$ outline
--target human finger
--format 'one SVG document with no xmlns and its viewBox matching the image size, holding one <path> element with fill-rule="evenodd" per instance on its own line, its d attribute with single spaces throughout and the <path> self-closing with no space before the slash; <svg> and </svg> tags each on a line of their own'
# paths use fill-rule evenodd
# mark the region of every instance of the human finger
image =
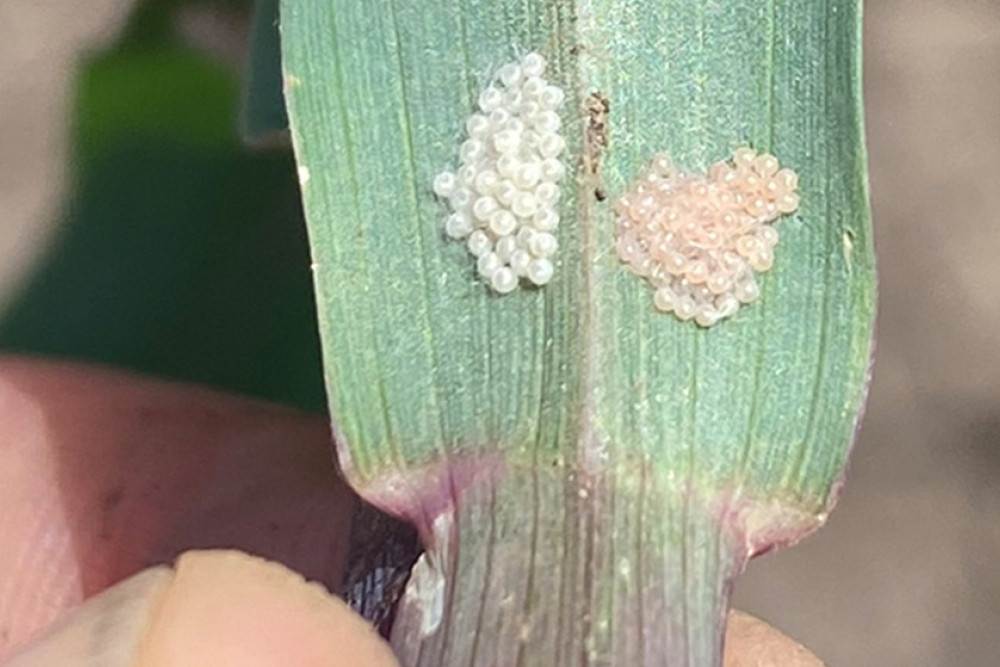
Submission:
<svg viewBox="0 0 1000 667">
<path fill-rule="evenodd" d="M 82 600 L 154 563 L 170 563 L 180 552 L 195 548 L 232 547 L 284 563 L 293 569 L 334 589 L 340 582 L 354 497 L 335 472 L 327 419 L 182 384 L 163 382 L 86 366 L 19 359 L 1 359 L 0 364 L 0 582 L 0 658 Z"/>
<path fill-rule="evenodd" d="M 175 570 L 162 566 L 142 572 L 90 600 L 35 643 L 13 657 L 6 667 L 54 667 L 68 665 L 100 665 L 104 667 L 347 667 L 399 667 L 388 646 L 366 622 L 318 584 L 309 582 L 280 564 L 232 551 L 189 552 L 179 559 Z"/>
</svg>

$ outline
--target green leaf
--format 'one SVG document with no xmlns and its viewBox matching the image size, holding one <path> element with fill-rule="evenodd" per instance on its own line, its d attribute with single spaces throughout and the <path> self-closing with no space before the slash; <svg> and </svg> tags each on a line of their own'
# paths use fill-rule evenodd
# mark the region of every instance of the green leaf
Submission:
<svg viewBox="0 0 1000 667">
<path fill-rule="evenodd" d="M 428 552 L 415 569 L 392 637 L 406 665 L 575 664 L 719 665 L 729 582 L 753 554 L 796 540 L 822 523 L 835 499 L 866 387 L 876 291 L 860 101 L 860 3 L 856 0 L 648 0 L 448 0 L 282 0 L 285 86 L 313 253 L 327 386 L 345 473 L 364 496 L 419 526 Z M 610 145 L 600 156 L 600 178 L 583 169 L 563 188 L 560 266 L 548 287 L 495 297 L 474 277 L 466 251 L 441 235 L 443 209 L 428 189 L 434 174 L 454 162 L 463 124 L 492 68 L 534 48 L 550 60 L 551 77 L 573 92 L 563 114 L 573 168 L 596 147 L 587 143 L 585 100 L 598 91 L 610 101 Z M 733 319 L 705 331 L 654 311 L 649 289 L 615 260 L 611 206 L 594 198 L 595 187 L 620 193 L 658 151 L 667 150 L 683 168 L 703 169 L 745 144 L 772 152 L 801 175 L 799 214 L 783 221 L 775 266 L 762 280 L 762 299 Z"/>
<path fill-rule="evenodd" d="M 0 317 L 0 349 L 117 365 L 145 373 L 196 382 L 321 412 L 325 403 L 305 232 L 293 161 L 288 154 L 251 153 L 240 145 L 236 126 L 238 82 L 228 67 L 177 45 L 163 45 L 158 38 L 149 43 L 130 42 L 84 63 L 76 87 L 72 189 L 54 241 L 32 276 Z"/>
<path fill-rule="evenodd" d="M 236 111 L 236 81 L 227 69 L 197 53 L 175 46 L 156 46 L 111 52 L 92 59 L 82 71 L 78 83 L 75 141 L 76 157 L 82 160 L 99 160 L 125 145 L 159 140 L 180 147 L 217 152 L 233 148 L 237 135 L 233 122 Z"/>
</svg>

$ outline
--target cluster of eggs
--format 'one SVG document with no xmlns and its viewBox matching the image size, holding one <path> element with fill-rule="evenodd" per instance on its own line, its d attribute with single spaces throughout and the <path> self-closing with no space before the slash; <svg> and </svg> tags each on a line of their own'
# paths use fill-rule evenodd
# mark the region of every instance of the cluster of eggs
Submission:
<svg viewBox="0 0 1000 667">
<path fill-rule="evenodd" d="M 755 301 L 760 294 L 755 274 L 771 269 L 779 234 L 772 224 L 780 217 L 794 212 L 799 204 L 796 172 L 780 166 L 773 154 L 757 154 L 752 148 L 739 148 L 730 160 L 714 164 L 706 177 L 679 172 L 666 155 L 657 156 L 650 167 L 615 204 L 617 256 L 655 289 L 653 301 L 658 311 L 671 312 L 682 321 L 693 319 L 706 328 L 736 313 L 741 305 Z"/>
<path fill-rule="evenodd" d="M 444 232 L 451 238 L 465 241 L 468 250 L 476 258 L 478 275 L 498 294 L 507 294 L 517 289 L 522 278 L 535 285 L 544 285 L 551 280 L 554 270 L 553 259 L 558 247 L 556 233 L 559 223 L 557 205 L 560 195 L 558 184 L 566 172 L 560 157 L 566 145 L 557 111 L 564 99 L 564 89 L 545 80 L 546 60 L 532 51 L 516 62 L 500 67 L 491 83 L 479 94 L 478 111 L 468 118 L 465 125 L 467 138 L 460 146 L 460 167 L 455 171 L 442 171 L 433 179 L 433 190 L 437 196 L 447 201 L 450 211 L 444 223 Z"/>
</svg>

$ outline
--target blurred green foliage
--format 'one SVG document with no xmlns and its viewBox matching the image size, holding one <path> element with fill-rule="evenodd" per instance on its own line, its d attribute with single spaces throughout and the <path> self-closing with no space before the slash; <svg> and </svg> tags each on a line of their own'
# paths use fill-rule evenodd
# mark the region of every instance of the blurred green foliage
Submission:
<svg viewBox="0 0 1000 667">
<path fill-rule="evenodd" d="M 183 0 L 154 0 L 138 7 L 115 47 L 84 62 L 80 68 L 74 112 L 73 178 L 57 237 L 23 290 L 0 317 L 0 349 L 109 364 L 149 374 L 201 383 L 318 412 L 325 408 L 308 250 L 292 154 L 288 151 L 255 152 L 243 146 L 239 138 L 240 73 L 181 43 L 175 34 L 173 16 Z M 223 2 L 231 11 L 247 11 L 244 1 Z M 253 56 L 252 61 L 267 62 L 267 56 Z"/>
<path fill-rule="evenodd" d="M 257 0 L 251 37 L 250 60 L 245 92 L 242 125 L 245 140 L 255 145 L 290 144 L 287 115 L 284 102 L 280 52 L 280 36 L 278 26 L 279 0 Z"/>
</svg>

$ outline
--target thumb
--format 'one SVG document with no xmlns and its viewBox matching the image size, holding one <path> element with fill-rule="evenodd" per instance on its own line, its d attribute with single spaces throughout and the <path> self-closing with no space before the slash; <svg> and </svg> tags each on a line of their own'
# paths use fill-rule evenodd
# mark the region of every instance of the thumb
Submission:
<svg viewBox="0 0 1000 667">
<path fill-rule="evenodd" d="M 329 595 L 321 585 L 308 582 L 282 565 L 232 551 L 187 552 L 178 560 L 175 571 L 165 567 L 150 568 L 96 596 L 9 662 L 6 667 L 42 667 L 72 665 L 98 665 L 109 667 L 275 667 L 291 665 L 306 667 L 399 667 L 386 643 L 342 601 Z"/>
<path fill-rule="evenodd" d="M 760 620 L 739 611 L 732 611 L 729 615 L 725 644 L 725 667 L 823 667 L 823 663 L 818 658 L 796 642 Z"/>
</svg>

